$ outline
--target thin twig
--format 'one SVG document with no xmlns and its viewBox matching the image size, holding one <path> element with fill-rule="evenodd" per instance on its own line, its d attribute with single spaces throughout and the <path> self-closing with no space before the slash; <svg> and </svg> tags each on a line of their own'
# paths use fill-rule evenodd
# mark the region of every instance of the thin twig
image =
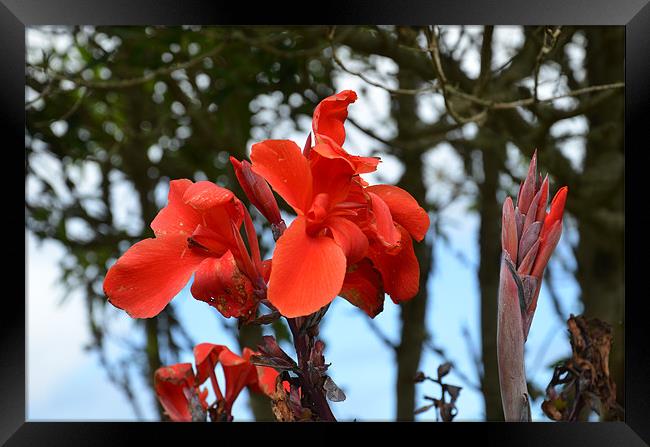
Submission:
<svg viewBox="0 0 650 447">
<path fill-rule="evenodd" d="M 548 103 L 559 99 L 578 96 L 589 93 L 606 90 L 616 89 L 625 87 L 625 82 L 616 82 L 614 83 L 592 86 L 570 91 L 566 93 L 537 101 L 539 103 Z M 502 103 L 492 103 L 490 106 L 491 109 L 498 110 L 510 109 L 532 105 L 536 102 L 534 97 L 525 99 Z"/>
<path fill-rule="evenodd" d="M 536 62 L 534 70 L 534 81 L 533 98 L 536 103 L 538 100 L 539 73 L 546 55 L 554 48 L 561 30 L 561 26 L 554 28 L 545 28 L 544 35 L 543 44 L 536 58 Z"/>
<path fill-rule="evenodd" d="M 354 71 L 347 67 L 340 59 L 337 54 L 337 50 L 338 48 L 334 41 L 335 29 L 334 27 L 328 36 L 330 43 L 332 59 L 342 70 L 354 76 L 358 77 L 368 84 L 384 90 L 393 95 L 401 94 L 404 95 L 416 95 L 424 93 L 440 91 L 440 86 L 433 84 L 431 84 L 421 88 L 415 89 L 392 88 L 375 81 L 374 81 L 361 72 Z"/>
<path fill-rule="evenodd" d="M 37 102 L 45 98 L 51 94 L 53 90 L 52 85 L 52 80 L 50 80 L 42 91 L 34 98 L 30 100 L 25 103 L 25 108 L 28 109 L 32 106 Z"/>
<path fill-rule="evenodd" d="M 390 348 L 394 351 L 396 351 L 398 347 L 396 343 L 389 339 L 387 335 L 377 326 L 375 321 L 369 318 L 362 318 L 365 320 L 372 331 L 386 346 Z"/>
<path fill-rule="evenodd" d="M 216 55 L 225 47 L 225 42 L 194 58 L 187 61 L 159 68 L 143 75 L 144 76 L 120 80 L 106 81 L 90 81 L 78 78 L 71 78 L 61 73 L 45 70 L 40 67 L 30 66 L 30 68 L 44 71 L 48 75 L 55 79 L 71 81 L 77 85 L 95 89 L 116 89 L 132 87 L 146 83 L 160 76 L 164 76 L 174 72 L 174 71 L 186 69 L 197 64 L 206 58 Z"/>
<path fill-rule="evenodd" d="M 449 114 L 459 123 L 465 124 L 472 122 L 483 122 L 487 116 L 487 108 L 469 117 L 462 117 L 455 109 L 447 94 L 449 90 L 451 90 L 441 63 L 438 39 L 433 28 L 426 28 L 425 33 L 428 43 L 428 49 L 434 69 L 436 72 L 440 83 L 444 101 Z"/>
<path fill-rule="evenodd" d="M 448 357 L 443 349 L 435 346 L 431 340 L 430 336 L 425 342 L 425 346 L 435 354 L 439 356 L 444 362 L 451 364 L 454 371 L 457 376 L 470 388 L 475 390 L 480 391 L 481 387 L 470 379 L 469 377 L 458 368 L 456 367 L 456 363 Z M 477 373 L 480 377 L 480 370 L 477 370 Z"/>
<path fill-rule="evenodd" d="M 372 131 L 359 124 L 356 120 L 349 116 L 348 116 L 347 120 L 355 127 L 362 132 L 367 135 L 388 147 L 395 147 L 395 142 L 382 138 Z"/>
</svg>

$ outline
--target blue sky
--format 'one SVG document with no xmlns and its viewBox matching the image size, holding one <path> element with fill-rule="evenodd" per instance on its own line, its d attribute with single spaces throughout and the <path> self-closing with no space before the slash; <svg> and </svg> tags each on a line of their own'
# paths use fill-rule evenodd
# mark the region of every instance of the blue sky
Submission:
<svg viewBox="0 0 650 447">
<path fill-rule="evenodd" d="M 90 338 L 86 324 L 84 301 L 74 292 L 66 302 L 59 303 L 63 290 L 57 280 L 59 273 L 58 262 L 64 254 L 63 248 L 51 240 L 39 245 L 33 236 L 26 232 L 27 244 L 28 380 L 27 416 L 29 420 L 135 420 L 136 416 L 125 396 L 110 383 L 95 354 L 83 351 Z M 459 369 L 477 383 L 478 378 L 463 330 L 467 328 L 474 348 L 480 352 L 480 307 L 476 268 L 478 264 L 478 217 L 468 210 L 469 203 L 462 198 L 443 213 L 445 230 L 449 243 L 435 243 L 435 269 L 429 279 L 430 289 L 427 323 L 436 344 L 443 347 Z M 332 377 L 347 395 L 346 401 L 331 404 L 335 415 L 342 420 L 392 420 L 395 416 L 395 363 L 393 354 L 368 327 L 367 316 L 341 298 L 334 301 L 323 323 L 321 335 L 327 346 L 326 355 Z M 537 311 L 526 347 L 526 361 L 529 377 L 543 389 L 551 377 L 550 363 L 570 353 L 564 322 L 555 315 L 547 290 L 543 286 Z M 220 324 L 221 314 L 189 296 L 189 284 L 173 301 L 182 323 L 194 340 L 236 346 L 234 339 Z M 458 179 L 462 171 L 460 161 L 448 147 L 441 143 L 426 153 L 426 181 L 430 185 L 429 200 L 442 200 L 449 191 L 442 179 Z M 389 95 L 383 90 L 365 85 L 366 92 L 350 109 L 350 113 L 361 125 L 374 129 L 382 137 L 390 138 L 394 129 L 382 122 L 389 114 Z M 458 402 L 458 420 L 482 420 L 484 416 L 482 395 L 469 387 L 452 371 L 446 381 L 463 387 Z M 557 273 L 555 286 L 561 298 L 564 321 L 573 313 L 581 313 L 577 286 L 571 275 Z M 143 225 L 132 218 L 137 212 L 132 187 L 126 182 L 117 181 L 114 190 L 121 208 L 113 210 L 117 220 L 127 225 Z M 496 27 L 495 67 L 504 62 L 521 39 L 519 27 Z M 142 341 L 127 314 L 107 305 L 112 333 L 119 339 L 137 343 Z M 399 333 L 399 310 L 387 297 L 384 312 L 375 319 L 377 326 L 395 341 Z M 395 183 L 403 173 L 397 158 L 385 156 L 377 174 L 366 177 L 372 183 Z M 352 153 L 368 154 L 373 150 L 381 150 L 381 145 L 348 125 L 347 149 Z M 282 120 L 273 131 L 273 138 L 291 138 L 303 145 L 309 125 L 308 118 L 297 130 Z M 424 95 L 420 100 L 420 113 L 427 122 L 436 120 L 443 105 L 437 97 Z M 337 88 L 361 91 L 362 80 L 342 72 L 336 78 Z M 568 139 L 562 151 L 579 165 L 584 149 L 580 141 Z M 432 376 L 442 360 L 425 348 L 420 369 Z M 566 230 L 556 254 L 570 263 L 572 259 L 568 245 L 576 237 Z M 238 421 L 252 418 L 246 404 L 247 395 L 243 393 L 232 411 Z M 145 420 L 155 419 L 154 404 L 146 392 L 138 400 Z M 55 160 L 42 155 L 35 163 L 55 176 L 60 168 Z M 418 404 L 426 404 L 422 394 L 436 395 L 440 392 L 434 384 L 418 384 Z M 394 68 L 393 62 L 385 58 L 376 58 L 377 80 Z M 97 177 L 90 165 L 79 174 L 90 190 L 96 186 Z M 469 73 L 478 70 L 478 56 L 470 51 L 462 67 Z M 576 119 L 563 121 L 554 132 L 580 129 L 585 124 Z M 517 148 L 509 148 L 509 163 L 525 170 L 526 160 L 520 159 Z M 540 401 L 533 404 L 533 420 L 547 420 L 539 409 Z M 117 342 L 109 346 L 110 354 L 116 356 L 125 348 Z M 272 94 L 260 98 L 268 108 L 278 100 Z M 48 43 L 32 32 L 32 45 L 42 46 Z M 435 414 L 431 411 L 419 416 L 419 420 L 435 420 Z M 135 373 L 131 378 L 138 387 L 146 386 Z M 469 125 L 462 130 L 469 135 L 476 129 Z M 253 129 L 252 144 L 260 133 L 260 129 Z M 192 361 L 192 353 L 187 351 L 182 360 Z M 167 191 L 159 191 L 159 198 L 163 203 Z M 553 88 L 547 81 L 541 88 Z M 470 194 L 474 185 L 466 184 Z M 553 193 L 559 185 L 551 185 Z"/>
</svg>

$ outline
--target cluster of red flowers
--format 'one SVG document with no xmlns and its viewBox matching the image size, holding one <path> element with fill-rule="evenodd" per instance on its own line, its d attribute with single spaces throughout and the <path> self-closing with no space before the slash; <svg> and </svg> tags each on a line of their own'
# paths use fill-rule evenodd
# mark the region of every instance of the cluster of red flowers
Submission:
<svg viewBox="0 0 650 447">
<path fill-rule="evenodd" d="M 214 307 L 226 317 L 237 317 L 243 324 L 258 318 L 259 303 L 289 319 L 299 362 L 288 361 L 289 367 L 300 379 L 287 389 L 291 418 L 313 417 L 334 419 L 323 398 L 326 365 L 322 353 L 324 343 L 312 340 L 328 303 L 340 295 L 373 317 L 382 311 L 386 292 L 397 303 L 417 295 L 420 273 L 412 239 L 422 241 L 429 227 L 429 216 L 410 194 L 398 187 L 387 185 L 370 186 L 360 175 L 375 171 L 380 159 L 350 155 L 343 147 L 348 106 L 357 99 L 355 92 L 348 90 L 327 98 L 318 105 L 314 113 L 312 130 L 303 149 L 290 140 L 267 140 L 253 145 L 249 161 L 231 158 L 235 173 L 248 199 L 270 223 L 276 243 L 272 259 L 262 261 L 254 225 L 247 209 L 231 191 L 208 181 L 193 182 L 185 179 L 171 181 L 167 206 L 161 210 L 151 224 L 155 237 L 136 243 L 110 268 L 104 282 L 104 290 L 110 302 L 137 318 L 153 317 L 162 311 L 194 275 L 190 294 Z M 155 373 L 155 388 L 160 401 L 170 418 L 177 421 L 205 420 L 207 411 L 213 421 L 230 420 L 232 403 L 244 386 L 271 395 L 275 390 L 278 373 L 272 368 L 252 365 L 249 349 L 240 358 L 221 345 L 201 344 L 195 348 L 197 373 L 188 362 L 161 368 Z M 297 216 L 287 228 L 271 188 L 296 212 Z M 277 347 L 255 361 L 274 364 L 289 357 Z M 226 393 L 221 393 L 213 371 L 217 362 L 223 365 L 226 378 Z M 217 400 L 210 406 L 205 400 L 206 392 L 198 389 L 210 376 Z M 243 225 L 246 243 L 241 231 Z"/>
<path fill-rule="evenodd" d="M 290 140 L 267 140 L 253 145 L 249 162 L 231 159 L 238 179 L 250 201 L 270 222 L 277 242 L 272 260 L 262 261 L 253 224 L 247 209 L 230 191 L 205 180 L 195 183 L 185 179 L 171 181 L 167 205 L 150 224 L 156 237 L 136 243 L 110 268 L 104 282 L 104 290 L 112 304 L 127 311 L 132 317 L 145 318 L 157 315 L 195 274 L 191 290 L 192 296 L 215 307 L 225 316 L 249 320 L 255 317 L 259 301 L 266 300 L 285 317 L 306 316 L 319 310 L 340 295 L 373 317 L 383 310 L 384 293 L 388 293 L 395 303 L 409 299 L 418 294 L 420 270 L 411 239 L 422 241 L 429 227 L 429 216 L 408 192 L 391 185 L 370 186 L 360 175 L 376 170 L 379 158 L 352 156 L 342 148 L 345 137 L 344 123 L 348 106 L 358 98 L 353 91 L 347 90 L 327 98 L 319 104 L 314 112 L 312 130 L 303 149 Z M 269 184 L 296 211 L 297 217 L 286 227 Z M 244 225 L 248 248 L 239 232 Z"/>
<path fill-rule="evenodd" d="M 207 343 L 201 343 L 194 348 L 196 372 L 192 369 L 192 363 L 180 363 L 160 368 L 154 374 L 154 388 L 160 402 L 170 419 L 177 422 L 204 421 L 209 413 L 211 421 L 232 421 L 231 411 L 234 401 L 246 386 L 254 392 L 270 396 L 275 392 L 278 374 L 273 368 L 253 365 L 250 361 L 252 355 L 258 354 L 245 347 L 241 357 L 230 351 L 226 346 Z M 211 405 L 207 403 L 208 390 L 198 388 L 210 378 L 216 399 Z M 215 369 L 218 364 L 222 365 L 225 378 L 225 395 L 220 389 L 216 376 Z"/>
</svg>

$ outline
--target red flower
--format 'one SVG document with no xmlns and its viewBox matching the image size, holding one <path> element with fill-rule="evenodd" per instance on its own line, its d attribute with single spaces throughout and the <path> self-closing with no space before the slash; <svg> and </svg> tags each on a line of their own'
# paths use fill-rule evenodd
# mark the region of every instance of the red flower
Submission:
<svg viewBox="0 0 650 447">
<path fill-rule="evenodd" d="M 397 187 L 384 185 L 369 188 L 358 174 L 375 171 L 379 158 L 351 156 L 340 146 L 345 138 L 344 121 L 347 116 L 347 106 L 357 98 L 353 91 L 345 91 L 321 101 L 314 114 L 313 126 L 315 145 L 307 144 L 303 154 L 295 143 L 287 140 L 268 140 L 254 145 L 251 154 L 252 170 L 267 180 L 276 192 L 294 209 L 298 216 L 277 242 L 268 287 L 268 298 L 284 316 L 293 317 L 308 315 L 318 310 L 340 294 L 373 316 L 381 310 L 384 288 L 396 302 L 413 297 L 418 291 L 419 269 L 410 238 L 422 239 L 429 225 L 428 215 L 408 193 Z M 360 270 L 356 263 L 368 257 L 374 266 L 365 265 Z M 379 284 L 379 274 L 384 284 Z"/>
<path fill-rule="evenodd" d="M 154 374 L 154 385 L 159 401 L 172 421 L 190 421 L 205 420 L 207 410 L 216 412 L 218 420 L 232 420 L 230 412 L 237 397 L 246 386 L 252 391 L 269 396 L 274 392 L 278 374 L 273 368 L 253 365 L 249 358 L 256 353 L 248 348 L 244 348 L 243 357 L 236 355 L 225 346 L 208 343 L 201 343 L 194 348 L 196 375 L 190 363 L 182 363 L 160 368 Z M 208 390 L 199 391 L 199 386 L 209 379 L 210 379 L 217 400 L 210 406 L 206 401 Z M 225 396 L 218 383 L 215 370 L 218 364 L 222 365 L 225 378 Z"/>
<path fill-rule="evenodd" d="M 348 209 L 340 205 L 347 195 L 354 172 L 345 160 L 319 157 L 310 162 L 302 153 L 296 144 L 287 140 L 269 140 L 253 145 L 251 155 L 253 170 L 266 179 L 273 188 L 299 215 L 278 240 L 274 254 L 268 288 L 268 299 L 284 316 L 293 317 L 311 314 L 329 303 L 339 292 L 343 283 L 348 257 L 355 261 L 366 255 L 368 240 L 357 226 L 342 216 L 350 213 Z"/>
<path fill-rule="evenodd" d="M 161 210 L 151 224 L 155 237 L 141 241 L 132 246 L 109 270 L 104 281 L 104 290 L 110 302 L 117 307 L 126 310 L 133 318 L 147 318 L 157 315 L 186 284 L 195 271 L 196 275 L 191 291 L 195 298 L 202 300 L 215 307 L 226 316 L 242 317 L 251 314 L 257 304 L 252 291 L 261 284 L 262 267 L 256 238 L 250 217 L 241 203 L 230 191 L 207 181 L 194 183 L 186 179 L 171 181 L 167 206 Z M 254 258 L 249 254 L 239 232 L 243 221 Z"/>
<path fill-rule="evenodd" d="M 212 384 L 219 399 L 224 399 L 227 411 L 230 411 L 235 400 L 243 389 L 250 383 L 257 380 L 257 373 L 253 365 L 233 353 L 226 346 L 203 343 L 196 346 L 194 350 L 198 378 L 205 380 L 209 377 L 212 379 Z M 225 378 L 225 395 L 223 395 L 218 385 L 215 374 L 215 366 L 220 363 L 222 365 Z"/>
<path fill-rule="evenodd" d="M 154 388 L 160 402 L 165 411 L 172 421 L 179 422 L 204 421 L 206 416 L 206 411 L 208 407 L 206 400 L 207 396 L 207 389 L 200 391 L 190 363 L 182 363 L 160 368 L 154 373 Z"/>
</svg>

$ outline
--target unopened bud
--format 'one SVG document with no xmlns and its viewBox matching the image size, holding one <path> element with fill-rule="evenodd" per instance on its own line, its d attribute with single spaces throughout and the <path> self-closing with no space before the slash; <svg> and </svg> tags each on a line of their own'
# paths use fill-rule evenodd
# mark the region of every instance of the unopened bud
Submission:
<svg viewBox="0 0 650 447">
<path fill-rule="evenodd" d="M 281 233 L 287 227 L 281 217 L 277 202 L 268 183 L 260 176 L 252 171 L 250 163 L 245 160 L 240 162 L 233 157 L 229 157 L 233 166 L 238 180 L 244 192 L 250 201 L 272 225 L 273 232 L 275 237 L 277 232 Z"/>
</svg>

